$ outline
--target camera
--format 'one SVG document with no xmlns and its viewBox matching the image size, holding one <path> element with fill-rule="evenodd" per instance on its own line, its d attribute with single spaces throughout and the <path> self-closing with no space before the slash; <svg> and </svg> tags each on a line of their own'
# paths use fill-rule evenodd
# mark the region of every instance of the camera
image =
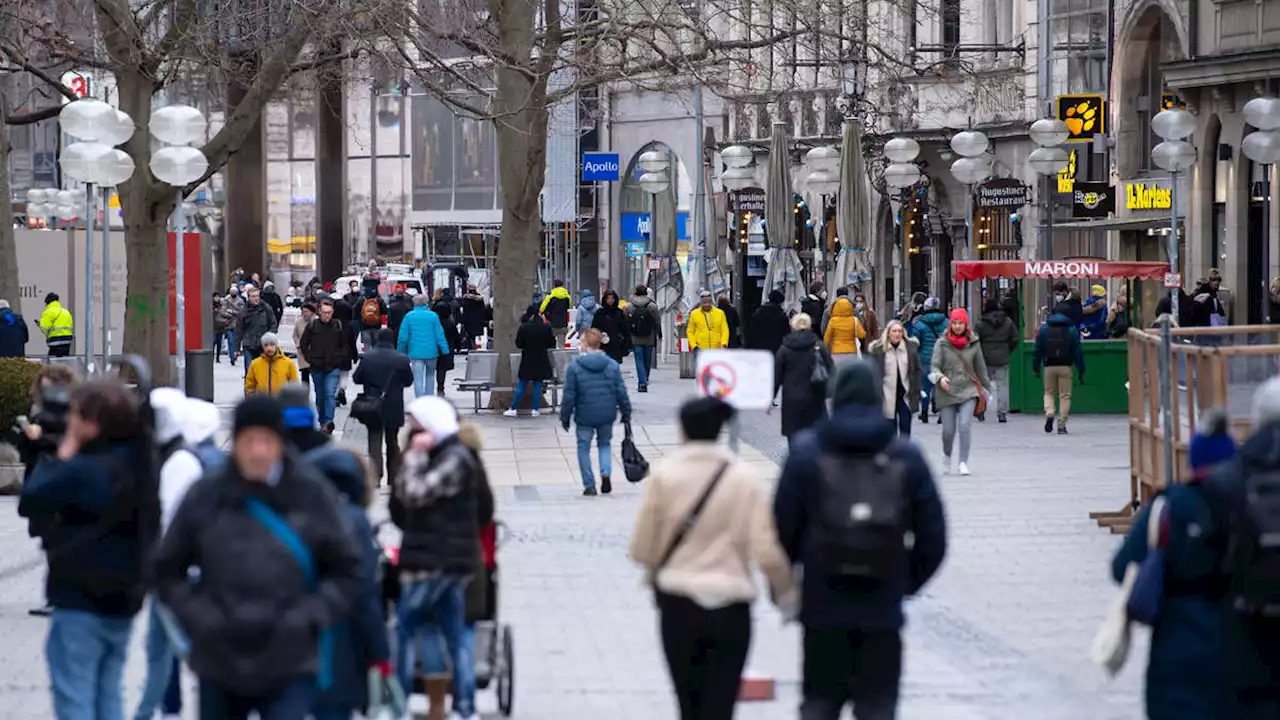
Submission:
<svg viewBox="0 0 1280 720">
<path fill-rule="evenodd" d="M 39 409 L 31 420 L 33 424 L 39 425 L 46 436 L 59 437 L 65 432 L 70 408 L 70 388 L 61 386 L 46 386 L 39 389 Z"/>
</svg>

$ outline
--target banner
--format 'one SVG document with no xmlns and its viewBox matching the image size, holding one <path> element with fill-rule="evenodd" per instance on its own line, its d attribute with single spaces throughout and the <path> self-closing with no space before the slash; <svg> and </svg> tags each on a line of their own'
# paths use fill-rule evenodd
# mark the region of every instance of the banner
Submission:
<svg viewBox="0 0 1280 720">
<path fill-rule="evenodd" d="M 976 207 L 984 209 L 1003 208 L 1014 209 L 1032 203 L 1032 188 L 1018 180 L 1010 178 L 996 178 L 985 181 L 976 187 Z"/>
<path fill-rule="evenodd" d="M 1115 192 L 1114 187 L 1104 182 L 1093 182 L 1075 181 L 1072 199 L 1072 216 L 1076 218 L 1105 218 L 1115 211 Z"/>
</svg>

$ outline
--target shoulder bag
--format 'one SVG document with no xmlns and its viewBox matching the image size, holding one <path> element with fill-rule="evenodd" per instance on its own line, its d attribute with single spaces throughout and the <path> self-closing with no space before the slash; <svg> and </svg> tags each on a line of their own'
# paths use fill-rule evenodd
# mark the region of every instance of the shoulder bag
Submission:
<svg viewBox="0 0 1280 720">
<path fill-rule="evenodd" d="M 823 359 L 823 347 L 820 342 L 814 344 L 814 364 L 810 378 L 810 383 L 815 389 L 819 389 L 825 394 L 826 389 L 830 378 L 830 371 Z"/>
<path fill-rule="evenodd" d="M 1126 568 L 1119 592 L 1110 605 L 1107 614 L 1092 643 L 1091 654 L 1093 661 L 1102 666 L 1112 677 L 1124 667 L 1130 647 L 1130 622 L 1129 607 L 1134 596 L 1134 589 L 1143 567 L 1138 563 L 1129 563 Z M 1149 555 L 1158 547 L 1163 514 L 1164 496 L 1158 496 L 1151 501 L 1151 517 L 1148 521 L 1147 540 Z"/>
<path fill-rule="evenodd" d="M 702 513 L 711 495 L 729 468 L 730 462 L 725 461 L 704 489 L 694 505 L 679 525 L 668 546 L 657 565 L 653 568 L 652 575 L 655 579 L 658 572 L 667 565 L 679 547 L 684 541 Z"/>
<path fill-rule="evenodd" d="M 390 378 L 379 395 L 373 396 L 362 392 L 351 402 L 350 416 L 366 426 L 377 426 L 383 424 L 383 411 L 386 392 L 391 383 Z"/>
<path fill-rule="evenodd" d="M 963 357 L 962 353 L 948 342 L 947 345 L 956 355 L 963 367 L 966 375 L 974 384 L 977 391 L 977 401 L 973 413 L 975 417 L 983 415 L 987 409 L 987 394 L 971 366 Z"/>
</svg>

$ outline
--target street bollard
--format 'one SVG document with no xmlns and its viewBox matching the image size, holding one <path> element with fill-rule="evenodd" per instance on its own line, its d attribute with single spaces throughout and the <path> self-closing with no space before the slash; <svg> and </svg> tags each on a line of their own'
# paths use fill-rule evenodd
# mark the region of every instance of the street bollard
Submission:
<svg viewBox="0 0 1280 720">
<path fill-rule="evenodd" d="M 214 355 L 213 350 L 204 349 L 200 350 L 190 350 L 186 352 L 185 381 L 186 392 L 189 397 L 210 402 L 214 402 Z"/>
<path fill-rule="evenodd" d="M 675 328 L 677 350 L 679 361 L 679 378 L 684 379 L 694 379 L 696 372 L 696 363 L 695 356 L 689 345 L 687 337 L 687 324 L 683 314 L 677 314 Z"/>
</svg>

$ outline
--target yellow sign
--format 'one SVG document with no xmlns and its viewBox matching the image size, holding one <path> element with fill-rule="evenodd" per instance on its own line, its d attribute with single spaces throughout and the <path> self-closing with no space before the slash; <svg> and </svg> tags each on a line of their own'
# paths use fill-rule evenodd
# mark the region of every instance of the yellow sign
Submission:
<svg viewBox="0 0 1280 720">
<path fill-rule="evenodd" d="M 112 209 L 120 209 L 120 200 L 119 195 L 113 193 L 110 197 L 108 204 L 108 207 Z"/>
<path fill-rule="evenodd" d="M 1070 133 L 1067 142 L 1090 141 L 1096 135 L 1105 133 L 1105 101 L 1102 95 L 1062 95 L 1057 98 L 1057 117 L 1067 125 Z"/>
<path fill-rule="evenodd" d="M 1162 109 L 1186 109 L 1186 105 L 1178 95 L 1171 93 L 1164 93 L 1162 96 Z"/>
<path fill-rule="evenodd" d="M 1172 189 L 1159 187 L 1155 185 L 1142 182 L 1126 183 L 1126 208 L 1132 210 L 1167 210 L 1172 208 Z"/>
<path fill-rule="evenodd" d="M 1057 176 L 1057 192 L 1062 193 L 1069 194 L 1073 192 L 1074 188 L 1074 182 L 1077 170 L 1077 154 L 1075 150 L 1069 152 L 1069 158 L 1068 165 Z"/>
</svg>

